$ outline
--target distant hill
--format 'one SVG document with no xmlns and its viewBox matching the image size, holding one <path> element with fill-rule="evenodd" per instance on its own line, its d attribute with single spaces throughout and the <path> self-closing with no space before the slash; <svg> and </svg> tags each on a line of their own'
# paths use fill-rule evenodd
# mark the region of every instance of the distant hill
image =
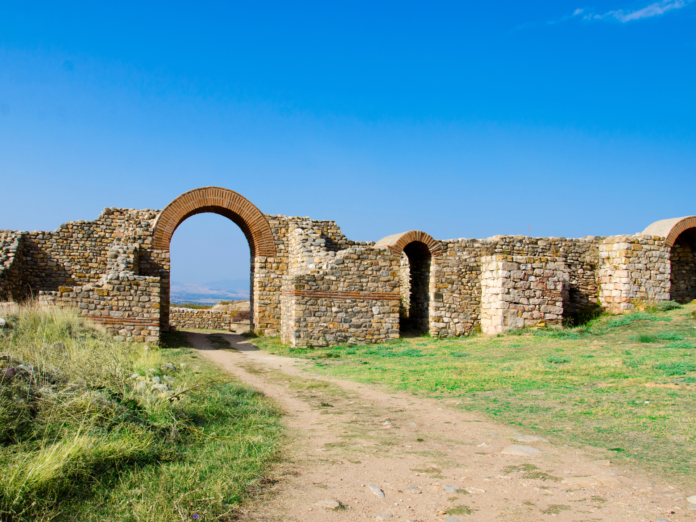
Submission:
<svg viewBox="0 0 696 522">
<path fill-rule="evenodd" d="M 250 279 L 231 279 L 229 280 L 220 280 L 201 284 L 191 283 L 185 283 L 178 281 L 172 281 L 171 285 L 170 298 L 171 302 L 189 302 L 203 304 L 214 304 L 220 301 L 249 299 L 249 295 Z"/>
</svg>

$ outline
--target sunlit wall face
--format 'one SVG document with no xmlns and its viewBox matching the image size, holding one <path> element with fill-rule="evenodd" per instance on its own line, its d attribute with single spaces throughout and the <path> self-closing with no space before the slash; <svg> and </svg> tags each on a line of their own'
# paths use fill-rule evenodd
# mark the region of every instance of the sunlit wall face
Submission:
<svg viewBox="0 0 696 522">
<path fill-rule="evenodd" d="M 196 302 L 211 303 L 219 300 L 248 299 L 250 284 L 250 250 L 247 240 L 239 227 L 227 218 L 214 214 L 198 214 L 187 219 L 178 227 L 171 240 L 171 302 Z"/>
</svg>

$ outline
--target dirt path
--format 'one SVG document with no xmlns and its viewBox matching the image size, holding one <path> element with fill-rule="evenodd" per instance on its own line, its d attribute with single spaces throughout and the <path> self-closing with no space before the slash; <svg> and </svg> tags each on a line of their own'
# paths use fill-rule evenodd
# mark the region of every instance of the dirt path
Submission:
<svg viewBox="0 0 696 522">
<path fill-rule="evenodd" d="M 350 521 L 354 520 L 469 521 L 641 521 L 660 522 L 696 519 L 696 510 L 691 510 L 684 497 L 692 494 L 610 464 L 610 452 L 554 444 L 484 418 L 452 407 L 456 401 L 425 400 L 406 393 L 391 393 L 379 388 L 308 373 L 308 361 L 272 355 L 258 350 L 238 335 L 222 334 L 235 350 L 215 350 L 206 334 L 187 333 L 190 340 L 203 356 L 217 363 L 243 381 L 264 392 L 284 409 L 291 438 L 287 459 L 281 467 L 280 481 L 244 515 L 247 521 Z M 332 502 L 339 502 L 341 507 L 331 510 Z"/>
</svg>

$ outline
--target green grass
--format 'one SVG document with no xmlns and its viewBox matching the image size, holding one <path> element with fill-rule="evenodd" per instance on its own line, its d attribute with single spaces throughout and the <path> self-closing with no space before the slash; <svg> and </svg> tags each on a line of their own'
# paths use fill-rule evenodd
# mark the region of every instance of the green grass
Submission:
<svg viewBox="0 0 696 522">
<path fill-rule="evenodd" d="M 274 339 L 255 339 L 252 343 L 270 351 L 314 360 L 312 371 L 366 383 L 376 383 L 430 397 L 455 399 L 460 408 L 483 413 L 520 430 L 547 436 L 556 443 L 586 445 L 610 451 L 606 456 L 638 465 L 645 470 L 689 481 L 696 479 L 696 400 L 696 322 L 693 317 L 696 304 L 668 306 L 622 316 L 605 316 L 594 319 L 584 326 L 561 330 L 541 329 L 491 337 L 481 335 L 457 339 L 407 338 L 381 345 L 335 347 L 311 349 L 291 349 Z"/>
<path fill-rule="evenodd" d="M 190 302 L 186 302 L 176 303 L 172 302 L 171 305 L 172 307 L 183 308 L 193 309 L 208 310 L 212 309 L 214 305 L 207 305 L 196 303 Z M 227 305 L 227 302 L 223 303 Z"/>
<path fill-rule="evenodd" d="M 197 520 L 232 520 L 242 500 L 259 485 L 277 454 L 281 435 L 280 414 L 268 400 L 204 360 L 187 347 L 184 335 L 171 334 L 165 338 L 165 349 L 147 349 L 136 343 L 119 343 L 67 311 L 26 308 L 9 319 L 10 327 L 0 331 L 0 448 L 0 520 L 25 521 L 152 521 Z M 170 389 L 152 389 L 158 379 Z"/>
</svg>

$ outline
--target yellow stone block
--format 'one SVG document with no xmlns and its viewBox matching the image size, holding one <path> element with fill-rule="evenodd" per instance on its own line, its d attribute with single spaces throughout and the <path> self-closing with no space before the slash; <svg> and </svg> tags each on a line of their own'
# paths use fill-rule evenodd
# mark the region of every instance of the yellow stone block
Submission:
<svg viewBox="0 0 696 522">
<path fill-rule="evenodd" d="M 60 286 L 58 290 L 59 292 L 64 293 L 72 292 L 73 289 L 69 287 Z"/>
</svg>

